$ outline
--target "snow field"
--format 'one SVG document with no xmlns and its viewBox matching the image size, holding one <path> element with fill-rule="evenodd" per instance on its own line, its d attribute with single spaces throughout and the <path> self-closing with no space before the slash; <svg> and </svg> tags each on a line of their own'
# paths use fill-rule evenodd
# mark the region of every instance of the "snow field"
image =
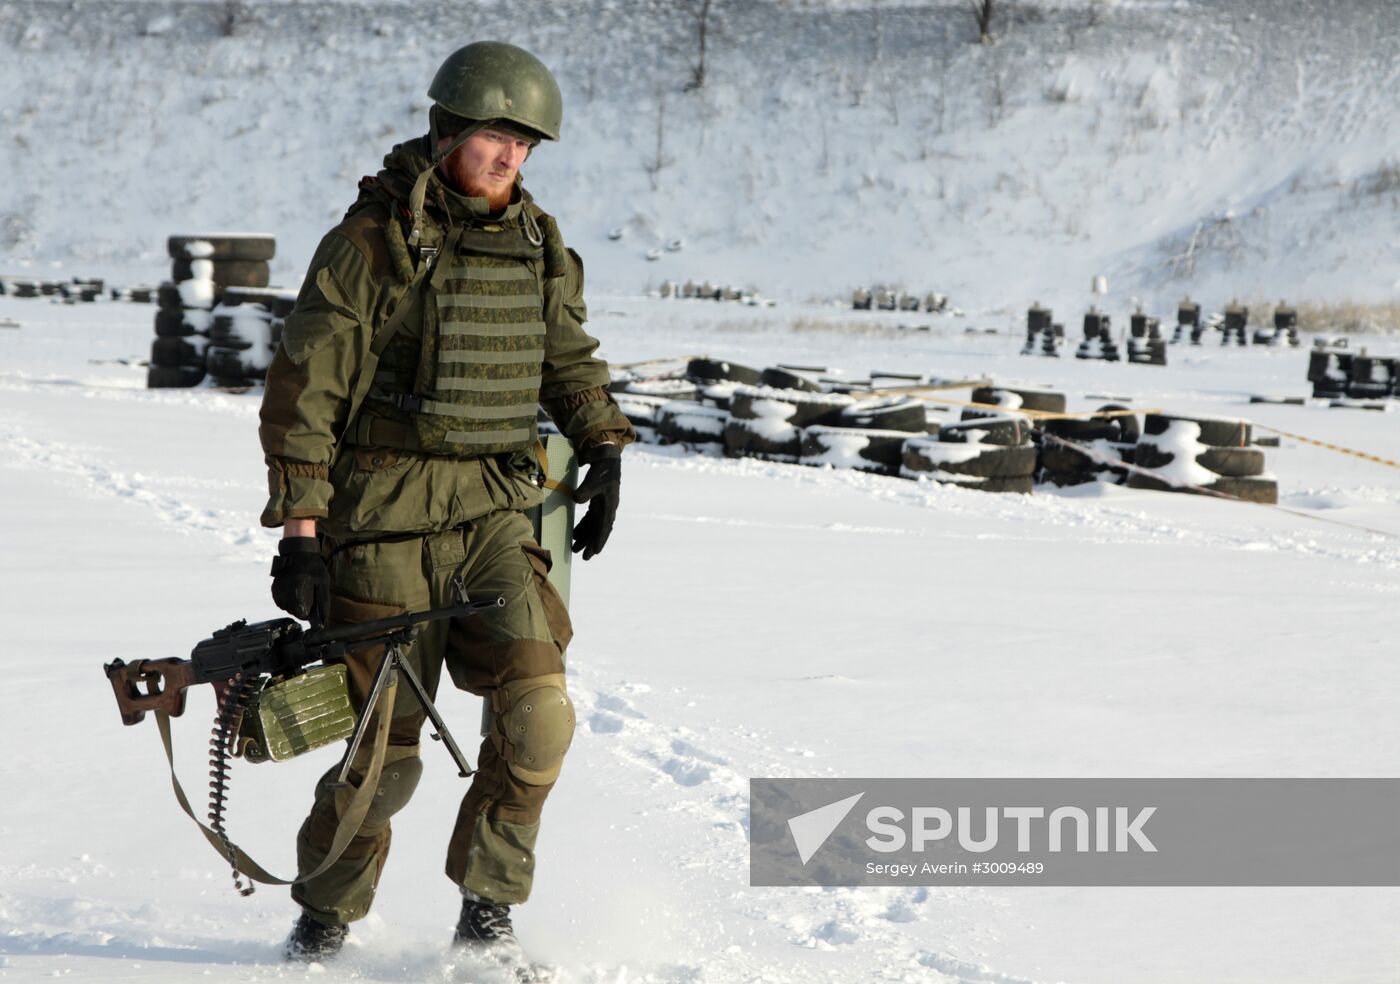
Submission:
<svg viewBox="0 0 1400 984">
<path fill-rule="evenodd" d="M 1400 905 L 1395 890 L 973 889 L 756 890 L 746 887 L 746 779 L 760 775 L 1390 775 L 1400 736 L 1394 713 L 1393 611 L 1400 569 L 1395 542 L 1267 509 L 1095 484 L 1025 497 L 993 495 L 865 474 L 637 447 L 629 452 L 620 523 L 605 555 L 575 571 L 570 679 L 580 730 L 545 818 L 536 895 L 515 920 L 528 946 L 577 982 L 900 981 L 1382 981 L 1400 964 L 1392 930 Z M 1 560 L 21 686 L 0 688 L 0 721 L 23 754 L 1 760 L 0 964 L 3 979 L 460 981 L 467 972 L 444 952 L 458 900 L 438 872 L 462 783 L 430 746 L 424 785 L 400 819 L 378 903 L 341 964 L 305 971 L 275 962 L 293 906 L 274 888 L 239 900 L 224 869 L 172 802 L 153 726 L 121 728 L 100 662 L 179 653 L 235 617 L 272 617 L 265 574 L 274 534 L 255 527 L 265 490 L 255 432 L 258 393 L 141 390 L 142 369 L 109 361 L 142 354 L 149 335 L 149 306 L 104 304 L 73 307 L 3 299 L 0 312 L 23 325 L 0 336 L 0 485 L 9 508 Z M 861 371 L 895 364 L 947 376 L 981 374 L 1067 392 L 1073 410 L 1131 394 L 1137 405 L 1205 416 L 1238 416 L 1400 458 L 1389 414 L 1244 404 L 1250 390 L 1304 391 L 1304 353 L 1173 349 L 1168 370 L 1019 358 L 1017 337 L 885 331 L 791 330 L 792 319 L 832 319 L 820 310 L 769 312 L 729 325 L 641 298 L 596 297 L 594 326 L 614 362 L 696 352 L 761 366 L 787 361 Z M 1285 441 L 1268 456 L 1290 509 L 1394 531 L 1400 481 L 1389 469 Z M 229 829 L 255 856 L 284 871 L 314 777 L 335 757 L 329 753 L 274 767 L 234 766 Z M 211 701 L 198 695 L 177 725 L 181 775 L 198 801 Z M 470 755 L 477 702 L 450 691 L 442 707 Z"/>
</svg>

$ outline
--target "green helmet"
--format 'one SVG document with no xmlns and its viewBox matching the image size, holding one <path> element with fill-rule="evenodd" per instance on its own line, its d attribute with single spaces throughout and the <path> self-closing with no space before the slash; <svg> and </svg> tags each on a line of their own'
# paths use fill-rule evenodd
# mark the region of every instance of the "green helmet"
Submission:
<svg viewBox="0 0 1400 984">
<path fill-rule="evenodd" d="M 449 113 L 472 120 L 503 120 L 522 126 L 550 140 L 559 140 L 562 117 L 562 96 L 553 75 L 539 59 L 521 48 L 502 42 L 484 41 L 467 45 L 450 54 L 438 70 L 428 90 L 431 99 Z"/>
</svg>

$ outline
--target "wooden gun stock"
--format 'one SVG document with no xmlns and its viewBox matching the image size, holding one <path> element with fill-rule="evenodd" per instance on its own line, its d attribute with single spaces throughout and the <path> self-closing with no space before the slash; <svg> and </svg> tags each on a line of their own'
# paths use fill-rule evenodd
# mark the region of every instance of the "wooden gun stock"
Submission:
<svg viewBox="0 0 1400 984">
<path fill-rule="evenodd" d="M 112 686 L 124 725 L 134 725 L 143 720 L 147 710 L 161 710 L 173 717 L 182 715 L 185 705 L 187 688 L 196 682 L 191 661 L 169 657 L 168 659 L 145 659 L 129 664 L 119 659 L 103 667 Z"/>
</svg>

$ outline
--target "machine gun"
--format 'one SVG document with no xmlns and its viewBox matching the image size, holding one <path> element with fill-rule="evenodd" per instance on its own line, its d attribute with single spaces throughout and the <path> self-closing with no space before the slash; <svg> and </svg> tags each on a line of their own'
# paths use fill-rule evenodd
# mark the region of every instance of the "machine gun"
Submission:
<svg viewBox="0 0 1400 984">
<path fill-rule="evenodd" d="M 402 673 L 434 727 L 431 738 L 443 741 L 463 778 L 473 773 L 421 681 L 403 654 L 422 623 L 477 614 L 505 605 L 502 597 L 469 603 L 460 593 L 458 605 L 332 628 L 304 629 L 298 621 L 287 617 L 249 624 L 245 619 L 232 623 L 196 645 L 189 658 L 142 659 L 129 664 L 118 658 L 104 667 L 125 726 L 139 724 L 150 710 L 156 713 L 178 803 L 232 866 L 235 886 L 243 896 L 253 893 L 253 884 L 243 885 L 240 874 L 265 883 L 284 884 L 313 878 L 338 858 L 364 816 L 382 765 L 388 721 L 379 730 L 375 747 L 335 836 L 333 850 L 316 870 L 291 881 L 270 875 L 229 840 L 223 824 L 231 754 L 255 762 L 283 760 L 341 739 L 350 739 L 335 784 L 350 787 L 352 766 L 390 684 Z M 210 802 L 207 828 L 194 814 L 174 772 L 169 719 L 183 714 L 189 687 L 207 683 L 215 686 L 218 710 L 210 743 Z M 358 716 L 351 705 L 344 658 L 355 651 L 383 646 L 384 653 Z"/>
<path fill-rule="evenodd" d="M 203 683 L 220 684 L 241 677 L 292 677 L 315 663 L 327 664 L 354 651 L 380 645 L 403 646 L 411 642 L 418 625 L 440 619 L 473 615 L 504 605 L 504 598 L 497 598 L 333 628 L 304 630 L 298 621 L 286 617 L 249 624 L 245 619 L 233 623 L 197 644 L 188 658 L 143 659 L 127 665 L 121 658 L 104 665 L 104 671 L 112 685 L 124 725 L 141 723 L 147 710 L 159 710 L 175 718 L 183 713 L 188 687 Z"/>
</svg>

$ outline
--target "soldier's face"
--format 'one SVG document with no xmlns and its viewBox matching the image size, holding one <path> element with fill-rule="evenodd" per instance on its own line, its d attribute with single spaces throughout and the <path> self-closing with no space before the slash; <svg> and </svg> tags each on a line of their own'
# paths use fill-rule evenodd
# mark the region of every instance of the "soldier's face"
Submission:
<svg viewBox="0 0 1400 984">
<path fill-rule="evenodd" d="M 487 128 L 474 133 L 440 165 L 445 177 L 456 190 L 470 197 L 485 197 L 494 210 L 509 204 L 516 178 L 533 145 L 530 141 L 503 131 Z M 452 138 L 443 138 L 439 144 L 439 150 L 450 144 Z"/>
</svg>

